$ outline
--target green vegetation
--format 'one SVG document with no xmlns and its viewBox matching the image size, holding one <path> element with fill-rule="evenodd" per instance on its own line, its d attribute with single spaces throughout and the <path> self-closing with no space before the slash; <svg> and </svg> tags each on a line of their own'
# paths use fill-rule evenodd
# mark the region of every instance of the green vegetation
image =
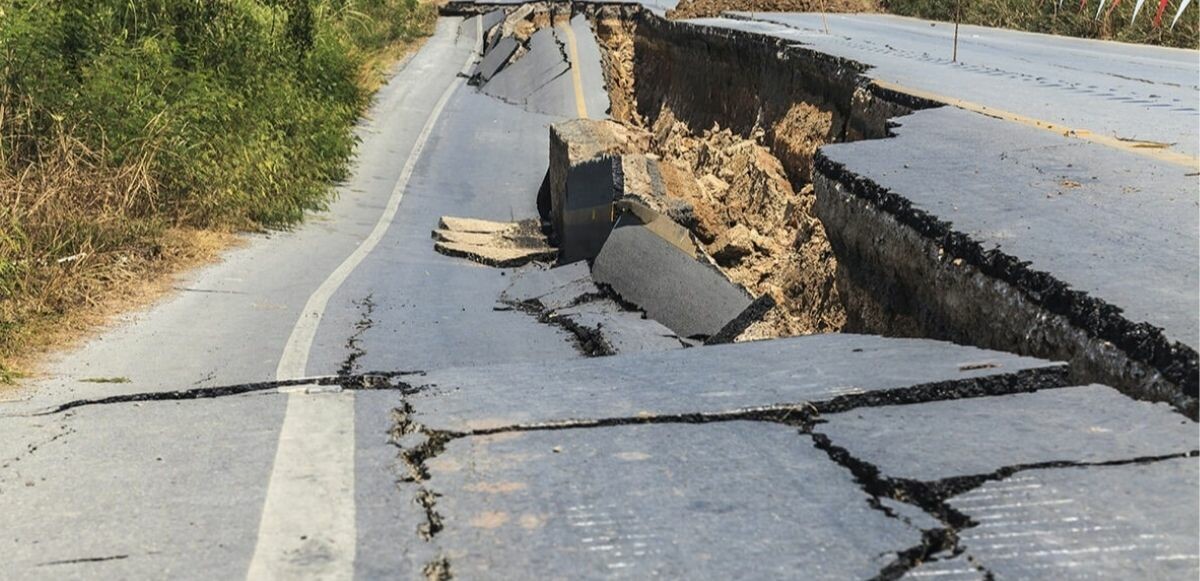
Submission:
<svg viewBox="0 0 1200 581">
<path fill-rule="evenodd" d="M 1159 2 L 1152 0 L 1146 0 L 1136 22 L 1131 22 L 1136 0 L 1109 0 L 1099 18 L 1095 18 L 1100 0 L 1089 0 L 1081 11 L 1079 1 L 1065 0 L 1060 9 L 1058 0 L 881 0 L 881 5 L 887 11 L 895 14 L 954 22 L 956 6 L 961 3 L 961 23 L 1009 28 L 1036 32 L 1137 43 L 1145 43 L 1193 49 L 1200 47 L 1200 2 L 1193 2 L 1181 17 L 1175 28 L 1171 30 L 1170 23 L 1181 0 L 1171 0 L 1163 18 L 1163 25 L 1157 28 L 1152 25 Z"/>
<path fill-rule="evenodd" d="M 116 288 L 170 267 L 161 263 L 188 252 L 185 232 L 286 227 L 327 202 L 331 183 L 344 177 L 354 142 L 351 128 L 377 82 L 368 70 L 397 47 L 426 34 L 435 18 L 434 7 L 411 0 L 0 0 L 0 378 L 7 377 L 4 361 L 20 354 L 34 335 L 59 325 L 75 310 L 95 305 Z"/>
</svg>

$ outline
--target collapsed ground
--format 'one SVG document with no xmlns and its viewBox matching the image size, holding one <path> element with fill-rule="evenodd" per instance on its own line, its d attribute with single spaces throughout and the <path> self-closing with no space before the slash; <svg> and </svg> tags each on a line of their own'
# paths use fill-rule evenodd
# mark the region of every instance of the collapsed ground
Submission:
<svg viewBox="0 0 1200 581">
<path fill-rule="evenodd" d="M 744 340 L 838 331 L 935 338 L 1071 362 L 1078 382 L 1107 382 L 1138 398 L 1166 401 L 1195 417 L 1197 352 L 1143 323 L 1131 322 L 1104 301 L 1075 290 L 1013 257 L 985 250 L 971 239 L 819 154 L 822 144 L 888 137 L 888 120 L 938 104 L 880 88 L 862 77 L 862 65 L 803 49 L 769 37 L 663 19 L 635 6 L 590 6 L 585 8 L 599 44 L 612 121 L 593 121 L 565 133 L 598 136 L 588 155 L 616 156 L 625 193 L 688 230 L 701 251 L 728 279 L 759 297 L 770 296 L 776 305 L 740 336 Z M 552 21 L 570 19 L 568 6 L 538 3 L 507 13 L 499 36 L 521 30 L 519 44 Z M 550 183 L 565 182 L 556 169 L 552 144 Z M 963 301 L 988 308 L 962 310 Z M 507 62 L 519 62 L 522 44 Z M 556 215 L 550 229 L 562 228 Z M 1034 343 L 1021 337 L 1044 337 Z"/>
</svg>

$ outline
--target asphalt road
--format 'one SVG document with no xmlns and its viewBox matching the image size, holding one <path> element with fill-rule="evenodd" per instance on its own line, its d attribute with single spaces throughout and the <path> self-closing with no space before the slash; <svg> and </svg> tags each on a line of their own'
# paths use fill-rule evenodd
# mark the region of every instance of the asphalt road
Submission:
<svg viewBox="0 0 1200 581">
<path fill-rule="evenodd" d="M 1196 424 L 1162 405 L 1135 402 L 1104 386 L 1067 387 L 1060 364 L 927 340 L 834 335 L 584 358 L 569 332 L 497 303 L 517 273 L 436 254 L 428 234 L 443 214 L 505 220 L 536 217 L 535 194 L 546 170 L 550 122 L 605 111 L 597 48 L 584 22 L 542 31 L 532 51 L 478 90 L 463 81 L 479 51 L 478 19 L 442 18 L 435 33 L 382 90 L 362 126 L 355 170 L 330 208 L 294 231 L 251 237 L 221 261 L 182 278 L 175 294 L 54 359 L 43 378 L 25 385 L 0 407 L 0 578 L 421 578 L 446 566 L 457 578 L 560 577 L 856 578 L 887 574 L 1019 577 L 1093 574 L 1195 578 L 1198 567 Z M 330 390 L 318 377 L 369 371 L 406 372 L 377 390 Z M 1188 235 L 1185 215 L 1164 236 Z M 939 550 L 947 536 L 958 536 L 960 551 Z M 126 383 L 88 382 L 118 376 Z"/>
<path fill-rule="evenodd" d="M 733 13 L 741 19 L 703 19 L 698 22 L 748 30 L 793 40 L 825 53 L 848 58 L 872 67 L 867 76 L 898 86 L 991 109 L 992 114 L 1010 113 L 1063 126 L 1064 130 L 1086 131 L 1118 140 L 1142 140 L 1170 145 L 1166 150 L 1195 158 L 1200 154 L 1200 138 L 1195 129 L 1200 120 L 1200 62 L 1195 51 L 1071 38 L 965 25 L 960 27 L 957 61 L 953 60 L 954 25 L 888 15 L 827 15 L 828 35 L 819 14 Z"/>
</svg>

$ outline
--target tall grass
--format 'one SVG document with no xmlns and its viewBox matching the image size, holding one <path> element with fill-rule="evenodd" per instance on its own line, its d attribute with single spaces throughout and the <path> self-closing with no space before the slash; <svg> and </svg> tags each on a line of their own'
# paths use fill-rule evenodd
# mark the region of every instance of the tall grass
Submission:
<svg viewBox="0 0 1200 581">
<path fill-rule="evenodd" d="M 954 21 L 956 6 L 961 6 L 963 23 L 1009 28 L 1036 32 L 1137 43 L 1144 43 L 1191 49 L 1200 48 L 1200 2 L 1192 2 L 1174 28 L 1169 27 L 1181 0 L 1170 0 L 1161 27 L 1155 27 L 1152 22 L 1159 3 L 1153 0 L 1146 0 L 1136 21 L 1131 21 L 1136 0 L 1109 0 L 1097 19 L 1098 0 L 1088 0 L 1081 11 L 1079 0 L 1066 0 L 1061 3 L 1057 0 L 880 0 L 883 7 L 891 13 L 937 20 Z"/>
<path fill-rule="evenodd" d="M 0 379 L 5 375 L 5 362 L 22 352 L 39 333 L 74 311 L 97 303 L 119 278 L 139 276 L 170 253 L 165 244 L 178 229 L 253 229 L 288 226 L 328 201 L 331 183 L 343 177 L 355 142 L 350 128 L 369 99 L 370 75 L 363 72 L 388 48 L 426 33 L 435 17 L 432 7 L 411 0 L 0 0 Z"/>
</svg>

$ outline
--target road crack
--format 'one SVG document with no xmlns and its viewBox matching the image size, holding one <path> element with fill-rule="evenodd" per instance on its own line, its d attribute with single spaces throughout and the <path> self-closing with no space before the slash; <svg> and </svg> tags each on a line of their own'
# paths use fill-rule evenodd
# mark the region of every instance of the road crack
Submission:
<svg viewBox="0 0 1200 581">
<path fill-rule="evenodd" d="M 34 413 L 7 417 L 31 417 L 51 415 L 86 406 L 103 405 L 155 401 L 181 401 L 217 398 L 285 388 L 311 385 L 336 388 L 349 391 L 368 390 L 394 390 L 403 393 L 417 393 L 423 388 L 409 383 L 400 378 L 425 375 L 423 371 L 386 371 L 382 372 L 368 372 L 346 375 L 317 376 L 287 380 L 264 381 L 205 388 L 125 394 L 99 398 L 74 400 Z"/>
<path fill-rule="evenodd" d="M 878 580 L 894 580 L 943 554 L 953 557 L 964 553 L 967 549 L 959 545 L 959 532 L 979 525 L 967 514 L 950 506 L 949 499 L 974 489 L 989 481 L 1002 480 L 1026 470 L 1143 464 L 1175 459 L 1200 456 L 1200 450 L 1180 453 L 1095 462 L 1059 461 L 1020 464 L 1002 467 L 989 473 L 950 477 L 929 482 L 887 476 L 876 466 L 851 454 L 848 450 L 833 443 L 827 435 L 813 430 L 810 434 L 816 448 L 825 452 L 831 460 L 850 471 L 863 491 L 874 498 L 872 505 L 892 518 L 902 518 L 879 501 L 884 498 L 915 506 L 941 523 L 942 527 L 922 530 L 922 540 L 918 545 L 899 551 L 895 559 L 881 570 L 874 578 Z M 987 578 L 992 578 L 992 574 L 981 563 L 969 558 L 969 562 Z"/>
<path fill-rule="evenodd" d="M 339 374 L 343 376 L 351 376 L 357 368 L 357 361 L 367 353 L 361 344 L 362 335 L 374 326 L 374 322 L 371 317 L 376 306 L 373 300 L 373 292 L 359 301 L 355 301 L 355 305 L 359 307 L 360 317 L 354 326 L 355 330 L 347 339 L 346 346 L 349 352 L 339 369 Z"/>
</svg>

